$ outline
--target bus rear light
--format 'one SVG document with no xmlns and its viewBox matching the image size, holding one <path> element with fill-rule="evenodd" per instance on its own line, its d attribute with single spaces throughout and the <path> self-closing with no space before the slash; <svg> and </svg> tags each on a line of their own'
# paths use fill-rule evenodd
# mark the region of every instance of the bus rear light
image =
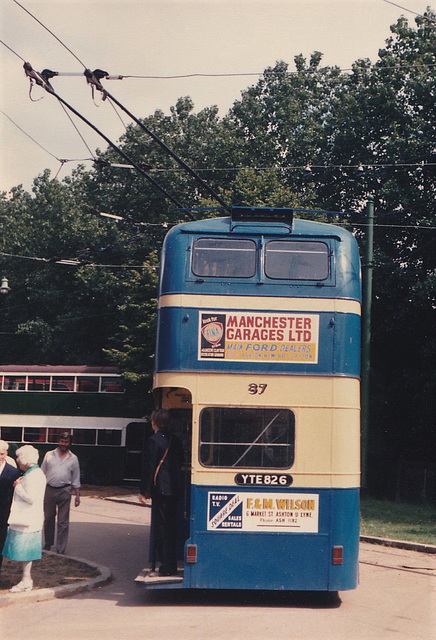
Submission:
<svg viewBox="0 0 436 640">
<path fill-rule="evenodd" d="M 342 565 L 343 563 L 343 546 L 333 546 L 332 553 L 332 564 L 335 565 Z"/>
<path fill-rule="evenodd" d="M 195 544 L 188 544 L 186 548 L 186 563 L 188 564 L 192 564 L 197 562 L 197 545 Z"/>
</svg>

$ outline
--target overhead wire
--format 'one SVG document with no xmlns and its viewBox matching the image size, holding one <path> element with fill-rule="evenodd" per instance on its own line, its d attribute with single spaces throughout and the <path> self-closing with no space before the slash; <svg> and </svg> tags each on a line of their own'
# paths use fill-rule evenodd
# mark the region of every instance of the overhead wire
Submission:
<svg viewBox="0 0 436 640">
<path fill-rule="evenodd" d="M 421 14 L 414 11 L 408 8 L 403 6 L 396 3 L 391 0 L 381 0 L 384 2 L 388 4 L 392 5 L 405 11 L 410 13 L 427 20 L 431 22 L 436 23 L 436 20 L 435 20 L 429 16 L 424 15 L 426 14 Z"/>
<path fill-rule="evenodd" d="M 211 73 L 204 73 L 196 72 L 183 74 L 163 75 L 116 74 L 108 74 L 107 80 L 119 80 L 127 78 L 138 79 L 177 79 L 213 77 L 239 77 L 262 76 L 265 72 L 233 72 Z M 12 1 L 23 10 L 52 36 L 86 69 L 86 65 L 61 39 L 40 20 L 21 3 L 16 0 Z M 414 65 L 393 65 L 388 67 L 384 66 L 371 65 L 370 69 L 384 69 L 389 70 L 393 69 L 408 68 L 435 67 L 436 63 L 425 63 Z M 436 24 L 436 20 L 427 15 L 416 12 L 390 0 L 383 0 L 381 1 L 394 6 Z M 81 75 L 74 72 L 70 73 L 66 72 L 59 72 L 59 75 Z M 313 73 L 319 72 L 323 72 L 324 69 L 311 69 L 307 70 Z M 340 68 L 339 71 L 354 71 L 353 67 L 349 68 Z M 300 71 L 290 72 L 298 74 Z"/>
<path fill-rule="evenodd" d="M 63 41 L 59 38 L 17 0 L 13 1 L 30 15 L 33 19 L 51 34 L 56 40 L 80 62 L 85 69 L 84 73 L 88 83 L 94 88 L 102 92 L 103 100 L 109 98 L 132 119 L 162 148 L 200 184 L 220 205 L 226 207 L 228 206 L 215 190 L 207 183 L 186 163 L 173 151 L 155 134 L 147 127 L 122 104 L 113 96 L 106 91 L 101 84 L 100 80 L 109 74 L 101 70 L 90 71 L 78 57 L 67 47 Z M 170 195 L 149 176 L 143 170 L 141 174 L 146 177 L 162 192 L 175 203 L 176 199 Z M 48 70 L 47 77 L 43 80 L 48 80 L 58 74 Z M 47 83 L 51 93 L 55 93 L 54 92 L 49 82 Z M 26 70 L 26 74 L 31 78 L 30 70 Z M 64 100 L 65 106 L 70 107 Z M 25 70 L 28 63 L 24 63 Z M 46 90 L 48 86 L 42 85 Z M 177 206 L 181 207 L 180 202 Z M 113 143 L 110 144 L 113 148 Z"/>
<path fill-rule="evenodd" d="M 135 167 L 136 170 L 149 181 L 164 195 L 169 199 L 180 209 L 187 212 L 186 208 L 173 196 L 150 176 L 121 149 L 93 124 L 58 94 L 54 90 L 48 78 L 37 72 L 33 69 L 30 63 L 26 62 L 24 64 L 25 72 L 31 82 L 35 82 L 53 96 L 62 104 L 83 121 L 101 137 L 105 140 L 107 144 L 126 160 Z"/>
<path fill-rule="evenodd" d="M 285 167 L 278 166 L 274 167 L 243 166 L 237 167 L 204 167 L 194 168 L 193 171 L 224 172 L 239 172 L 248 170 L 257 171 L 287 171 L 300 170 L 305 171 L 308 175 L 313 170 L 329 170 L 334 169 L 345 170 L 358 170 L 362 171 L 374 169 L 423 168 L 436 166 L 436 163 L 430 162 L 421 161 L 415 162 L 356 164 L 328 164 L 318 165 L 308 163 L 304 165 L 288 165 Z M 125 169 L 133 169 L 137 170 L 138 166 L 142 168 L 143 163 L 123 164 L 112 163 L 93 157 L 92 151 L 88 145 L 72 119 L 67 112 L 62 102 L 61 104 L 66 114 L 90 153 L 91 157 L 82 160 L 91 160 L 98 164 Z M 147 167 L 148 171 L 164 173 L 171 173 L 184 171 L 184 168 L 159 168 Z M 121 118 L 111 100 L 109 99 L 109 103 L 111 104 L 124 126 L 126 125 Z M 15 125 L 37 144 L 39 144 L 28 134 L 17 125 Z M 56 159 L 61 162 L 65 162 L 70 160 L 62 160 L 50 153 Z M 86 124 L 91 124 L 85 119 Z M 141 127 L 143 124 L 137 121 Z M 225 203 L 221 205 L 227 207 Z"/>
<path fill-rule="evenodd" d="M 53 89 L 49 81 L 44 81 L 43 88 L 57 98 L 66 114 L 92 156 L 92 152 L 70 116 L 65 109 L 68 109 L 94 130 L 115 150 L 119 152 L 131 164 L 123 166 L 135 168 L 176 204 L 183 211 L 188 211 L 184 207 L 157 184 L 135 163 L 115 145 L 91 123 L 59 96 Z M 344 169 L 361 168 L 416 167 L 435 166 L 436 163 L 424 163 L 403 163 L 360 165 L 308 165 L 296 167 L 275 167 L 274 170 L 305 169 L 330 169 L 335 168 Z M 81 266 L 101 268 L 143 269 L 145 265 L 115 265 L 91 263 L 86 264 L 77 260 L 61 259 L 57 260 L 9 254 L 1 252 L 1 256 L 49 262 L 71 266 Z M 172 76 L 142 76 L 128 75 L 112 76 L 108 74 L 102 77 L 108 80 L 128 78 L 149 79 L 168 79 L 204 77 L 260 76 L 264 73 L 241 73 L 207 74 L 195 73 Z M 107 99 L 125 128 L 126 126 L 113 103 L 124 111 L 160 145 L 160 140 L 117 100 L 103 88 L 99 78 L 96 83 L 94 78 L 90 83 L 103 93 L 103 100 Z M 13 1 L 26 12 L 58 41 L 85 68 L 85 77 L 88 71 L 86 66 L 74 52 L 70 49 L 49 29 L 19 2 Z M 186 170 L 194 177 L 198 178 L 201 183 L 209 188 L 200 176 L 196 175 L 197 169 L 192 170 L 188 165 L 184 166 L 183 162 L 163 144 L 163 148 L 182 165 L 182 169 L 154 169 L 154 171 L 168 172 Z M 398 229 L 435 230 L 436 227 L 415 225 L 400 225 L 374 224 L 375 227 Z M 35 140 L 2 111 L 1 111 L 17 128 L 50 155 L 62 164 L 69 161 L 59 158 L 46 149 Z M 204 168 L 200 170 L 217 171 L 240 171 L 248 168 L 244 167 Z M 420 67 L 435 67 L 435 63 L 423 65 L 401 65 L 390 67 L 377 67 L 386 69 Z M 212 190 L 211 195 L 217 199 L 221 205 L 227 208 L 226 203 Z M 7 48 L 26 64 L 25 60 L 10 47 L 1 41 Z M 388 0 L 383 1 L 411 12 L 415 13 Z M 272 169 L 265 167 L 254 167 L 256 171 Z M 426 16 L 416 13 L 420 17 L 426 18 L 432 22 L 436 21 Z M 361 223 L 350 223 L 354 226 L 366 226 Z M 39 83 L 34 76 L 33 80 Z M 67 75 L 59 73 L 55 75 Z M 43 74 L 37 74 L 41 78 Z M 34 70 L 30 67 L 29 72 Z"/>
<path fill-rule="evenodd" d="M 121 74 L 109 75 L 107 79 L 110 80 L 121 80 L 126 78 L 137 79 L 154 79 L 158 80 L 175 79 L 200 78 L 227 77 L 239 77 L 262 76 L 263 72 L 225 72 L 221 73 L 192 73 L 160 76 L 158 75 L 137 75 Z"/>
<path fill-rule="evenodd" d="M 47 149 L 36 140 L 21 127 L 8 115 L 2 110 L 0 108 L 0 113 L 1 113 L 17 128 L 33 142 L 40 148 L 46 152 L 48 154 L 59 162 L 60 162 L 64 161 L 58 157 Z"/>
<path fill-rule="evenodd" d="M 42 262 L 46 264 L 57 264 L 66 266 L 83 267 L 106 268 L 115 268 L 134 269 L 147 268 L 147 265 L 131 265 L 107 264 L 92 262 L 84 262 L 79 260 L 67 259 L 61 259 L 44 258 L 33 256 L 27 256 L 8 253 L 4 252 L 0 252 L 0 256 L 8 258 Z"/>
<path fill-rule="evenodd" d="M 35 256 L 27 256 L 0 251 L 0 256 L 6 258 L 19 259 L 23 260 L 41 262 L 45 264 L 57 264 L 67 266 L 94 268 L 131 269 L 142 269 L 147 268 L 147 265 L 107 264 L 95 262 L 95 260 L 88 262 L 76 259 L 60 258 L 47 258 Z M 436 231 L 436 226 L 374 223 L 374 228 L 394 230 Z M 170 223 L 164 222 L 162 223 L 133 223 L 134 226 L 149 227 L 161 227 L 165 230 L 170 226 L 174 226 Z M 339 226 L 358 227 L 367 227 L 368 223 L 362 222 L 350 221 L 345 222 L 337 221 L 334 223 Z M 98 214 L 113 219 L 117 222 L 123 221 L 130 222 L 128 219 L 108 213 Z M 125 240 L 125 244 L 129 244 L 132 240 L 132 238 Z M 336 214 L 339 212 L 325 212 L 324 213 Z M 143 236 L 142 232 L 139 237 Z"/>
<path fill-rule="evenodd" d="M 11 52 L 17 57 L 24 63 L 25 61 L 25 59 L 18 54 L 18 53 L 2 40 L 0 40 L 1 45 L 2 44 Z"/>
<path fill-rule="evenodd" d="M 187 217 L 194 218 L 187 208 L 183 206 L 180 202 L 150 176 L 121 149 L 114 143 L 92 123 L 54 91 L 53 87 L 50 83 L 50 79 L 58 74 L 49 70 L 40 73 L 34 70 L 32 66 L 29 62 L 24 61 L 23 67 L 26 75 L 29 79 L 31 84 L 35 83 L 44 89 L 50 94 L 57 98 L 58 101 L 83 121 L 99 135 L 105 140 L 108 145 L 118 153 L 167 198 L 178 208 L 186 213 Z M 21 60 L 25 60 L 21 56 L 4 42 L 0 41 L 3 44 L 15 55 Z M 24 8 L 21 4 L 17 2 L 20 7 Z M 33 17 L 32 13 L 26 12 Z M 55 38 L 60 42 L 59 38 Z"/>
<path fill-rule="evenodd" d="M 86 147 L 90 154 L 90 155 L 94 157 L 94 155 L 91 149 L 84 138 L 74 121 L 68 112 L 65 106 L 61 103 L 61 106 L 67 117 L 76 131 L 79 136 Z"/>
<path fill-rule="evenodd" d="M 430 162 L 420 161 L 417 162 L 356 164 L 326 164 L 320 165 L 308 163 L 304 165 L 289 165 L 285 167 L 260 167 L 256 166 L 252 167 L 248 166 L 232 167 L 204 167 L 194 168 L 195 172 L 201 171 L 216 172 L 239 172 L 250 170 L 258 172 L 263 171 L 289 171 L 300 170 L 305 171 L 308 175 L 313 170 L 329 170 L 333 169 L 346 170 L 351 170 L 355 169 L 362 170 L 380 169 L 417 168 L 421 169 L 436 166 L 436 163 Z M 48 150 L 44 147 L 13 120 L 10 116 L 0 109 L 0 112 L 7 118 L 25 135 L 30 139 L 39 147 L 63 165 L 68 162 L 91 161 L 116 168 L 129 169 L 133 169 L 137 170 L 138 166 L 142 168 L 142 163 L 134 163 L 122 164 L 112 163 L 99 159 L 94 156 L 92 151 L 60 99 L 61 106 L 92 157 L 86 158 L 66 159 L 60 158 Z M 147 167 L 148 171 L 159 173 L 169 173 L 180 172 L 184 170 L 183 168 L 157 168 Z M 5 43 L 0 40 L 0 42 L 20 59 L 25 60 L 21 56 Z M 111 100 L 109 98 L 109 102 L 119 117 L 124 126 L 126 125 L 121 118 Z M 91 124 L 85 119 L 86 124 Z"/>
<path fill-rule="evenodd" d="M 25 135 L 41 148 L 54 158 L 62 164 L 58 171 L 55 177 L 56 178 L 59 172 L 62 167 L 66 162 L 75 161 L 83 161 L 80 159 L 75 159 L 71 160 L 62 158 L 58 158 L 57 156 L 46 149 L 21 127 L 9 116 L 4 112 L 0 110 L 3 115 L 7 118 Z M 61 106 L 78 134 L 86 147 L 90 154 L 91 158 L 82 159 L 84 160 L 95 160 L 95 157 L 92 151 L 70 116 L 65 109 L 65 108 L 61 103 Z M 2 44 L 11 52 L 18 58 L 26 64 L 25 59 L 21 56 L 13 49 L 2 40 L 0 40 L 1 45 Z"/>
<path fill-rule="evenodd" d="M 291 171 L 296 170 L 305 171 L 308 175 L 313 170 L 329 170 L 333 169 L 346 170 L 364 170 L 398 168 L 423 168 L 436 166 L 436 162 L 428 162 L 420 161 L 412 163 L 374 163 L 362 165 L 361 163 L 357 164 L 334 164 L 314 165 L 310 164 L 300 165 L 274 166 L 262 166 L 216 167 L 209 167 L 205 166 L 199 167 L 194 167 L 196 171 L 218 172 L 267 171 Z M 149 171 L 159 173 L 170 173 L 184 171 L 179 168 L 166 168 L 150 167 Z M 107 162 L 106 164 L 114 168 L 129 169 L 134 168 L 130 165 Z"/>
<path fill-rule="evenodd" d="M 436 226 L 412 225 L 388 224 L 377 223 L 373 223 L 371 226 L 379 228 L 398 229 L 409 229 L 427 231 L 436 231 Z M 342 222 L 338 221 L 334 223 L 339 226 L 343 226 L 364 227 L 370 226 L 369 223 L 359 223 L 354 221 Z"/>
<path fill-rule="evenodd" d="M 337 169 L 344 170 L 357 168 L 358 169 L 391 168 L 410 167 L 424 167 L 435 166 L 436 163 L 426 162 L 421 161 L 414 163 L 377 163 L 352 165 L 340 164 L 317 165 L 313 164 L 286 166 L 288 167 L 208 167 L 194 168 L 194 172 L 203 171 L 241 171 L 249 169 L 256 171 L 263 171 L 274 170 L 278 171 L 293 170 L 306 170 L 308 173 L 310 170 Z M 168 173 L 186 170 L 182 167 L 181 169 L 177 168 L 148 168 L 148 170 L 155 172 Z M 106 163 L 117 168 L 137 169 L 134 164 L 128 164 L 124 165 L 111 163 Z M 112 100 L 110 98 L 108 102 L 114 110 L 124 127 L 126 128 L 126 124 L 122 119 Z M 90 153 L 92 157 L 94 155 L 70 117 L 70 120 Z M 4 41 L 0 40 L 2 44 L 21 60 L 24 61 L 22 57 L 8 45 Z M 84 76 L 80 73 L 72 73 L 50 72 L 57 76 L 65 75 L 76 76 Z M 115 77 L 134 77 L 132 76 L 114 76 L 106 75 L 104 79 L 112 79 Z M 434 67 L 436 63 L 422 66 Z M 58 39 L 60 43 L 70 51 L 67 46 Z M 415 65 L 400 65 L 403 67 L 409 67 Z M 188 74 L 191 75 L 210 75 L 208 74 Z M 89 159 L 96 161 L 94 157 Z M 224 75 L 222 74 L 211 74 L 214 75 Z M 60 161 L 56 156 L 52 156 Z M 23 5 L 17 2 L 19 6 Z M 148 77 L 146 76 L 137 76 L 140 77 Z M 396 67 L 388 67 L 391 69 Z M 175 76 L 167 76 L 170 78 Z"/>
<path fill-rule="evenodd" d="M 197 77 L 202 78 L 229 77 L 240 76 L 240 77 L 249 76 L 255 76 L 260 77 L 265 75 L 265 71 L 260 72 L 222 73 L 191 73 L 175 75 L 150 75 L 116 74 L 108 74 L 104 80 L 142 79 L 147 80 L 167 80 L 193 78 Z M 378 63 L 365 67 L 331 67 L 311 68 L 305 69 L 308 73 L 315 74 L 321 74 L 330 69 L 341 72 L 366 71 L 388 71 L 402 69 L 423 69 L 427 68 L 432 69 L 436 66 L 436 62 L 434 63 L 400 64 L 392 65 L 382 65 Z M 81 77 L 84 75 L 80 72 L 71 72 L 57 71 L 56 75 L 60 77 Z M 302 71 L 295 70 L 293 71 L 287 71 L 285 75 L 298 75 Z"/>
<path fill-rule="evenodd" d="M 56 180 L 62 168 L 66 163 L 73 162 L 82 162 L 91 161 L 95 162 L 96 160 L 92 155 L 92 151 L 87 147 L 90 152 L 91 157 L 87 158 L 60 158 L 47 149 L 34 138 L 13 120 L 10 116 L 0 109 L 0 113 L 1 113 L 20 131 L 26 136 L 35 144 L 41 149 L 49 155 L 60 163 L 58 170 L 54 177 Z M 84 141 L 86 146 L 86 142 Z"/>
<path fill-rule="evenodd" d="M 254 76 L 260 77 L 265 75 L 265 71 L 260 72 L 223 73 L 193 73 L 174 75 L 141 75 L 119 74 L 111 74 L 107 76 L 106 80 L 138 79 L 152 80 L 165 80 L 197 78 L 233 77 L 238 76 L 242 77 L 247 76 L 247 77 Z M 397 65 L 372 65 L 363 69 L 358 66 L 358 71 L 365 70 L 372 71 L 421 68 L 432 68 L 436 66 L 436 63 L 418 63 L 420 64 Z M 338 68 L 334 66 L 332 67 L 310 68 L 304 70 L 312 74 L 323 73 L 328 69 L 337 70 L 340 72 L 352 72 L 356 68 L 350 67 Z M 297 75 L 302 72 L 295 70 L 293 71 L 287 71 L 287 75 Z M 82 75 L 80 74 L 71 74 L 59 72 L 59 75 Z"/>
<path fill-rule="evenodd" d="M 181 164 L 183 170 L 187 171 L 199 181 L 222 206 L 228 206 L 197 173 L 198 170 L 217 171 L 241 171 L 247 167 L 237 168 L 233 167 L 215 168 L 202 167 L 201 169 L 193 169 L 187 165 L 141 122 L 117 100 L 102 87 L 100 79 L 122 79 L 126 77 L 149 78 L 165 78 L 188 77 L 245 75 L 262 75 L 258 73 L 240 74 L 185 74 L 178 76 L 134 76 L 122 75 L 114 76 L 100 70 L 92 72 L 87 69 L 85 64 L 78 57 L 66 44 L 18 1 L 13 1 L 56 39 L 85 69 L 85 75 L 89 84 L 103 93 L 103 100 L 107 99 L 119 117 L 124 127 L 126 126 L 115 107 L 114 102 L 122 109 L 175 159 Z M 365 165 L 359 164 L 358 169 L 398 167 L 419 167 L 434 166 L 435 163 L 421 162 L 419 163 L 390 163 Z M 309 172 L 313 169 L 354 169 L 356 165 L 307 165 L 303 168 Z M 167 168 L 161 169 L 157 168 L 147 170 L 158 172 L 166 172 L 179 171 L 182 169 Z M 274 167 L 273 170 L 285 170 L 304 169 L 298 165 L 291 167 Z M 53 72 L 46 70 L 54 77 L 60 75 L 82 75 L 75 73 L 69 73 Z M 125 165 L 115 165 L 121 167 L 138 169 L 136 163 Z M 247 168 L 259 171 L 271 170 L 271 168 L 263 167 Z M 93 155 L 77 128 L 75 127 L 89 151 Z M 3 43 L 10 50 L 22 60 L 20 56 L 7 45 Z M 436 66 L 431 64 L 418 66 Z M 95 77 L 98 71 L 100 77 Z M 403 65 L 407 67 L 416 65 Z M 85 120 L 88 125 L 91 124 Z"/>
<path fill-rule="evenodd" d="M 86 66 L 74 52 L 70 49 L 65 44 L 56 34 L 47 27 L 33 14 L 23 5 L 17 0 L 12 0 L 16 4 L 30 16 L 51 35 L 82 65 L 86 70 Z"/>
</svg>

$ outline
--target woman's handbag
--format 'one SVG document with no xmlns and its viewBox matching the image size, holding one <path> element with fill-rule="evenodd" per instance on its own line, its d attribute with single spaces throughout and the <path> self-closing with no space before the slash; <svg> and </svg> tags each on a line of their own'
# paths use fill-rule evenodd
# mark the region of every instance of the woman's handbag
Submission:
<svg viewBox="0 0 436 640">
<path fill-rule="evenodd" d="M 166 449 L 161 459 L 156 468 L 154 475 L 154 486 L 158 485 L 157 484 L 157 477 L 161 467 L 168 453 L 171 443 L 172 439 L 172 435 L 170 435 L 168 444 Z"/>
</svg>

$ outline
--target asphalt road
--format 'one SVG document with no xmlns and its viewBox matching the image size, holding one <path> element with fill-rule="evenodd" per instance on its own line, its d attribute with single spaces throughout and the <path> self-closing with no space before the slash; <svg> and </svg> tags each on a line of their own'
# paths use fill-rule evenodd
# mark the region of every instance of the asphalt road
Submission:
<svg viewBox="0 0 436 640">
<path fill-rule="evenodd" d="M 340 592 L 340 603 L 330 604 L 320 596 L 308 594 L 213 591 L 147 591 L 133 580 L 146 563 L 150 509 L 146 507 L 84 497 L 78 510 L 73 507 L 68 555 L 85 558 L 110 568 L 115 576 L 112 582 L 95 590 L 66 599 L 41 602 L 22 602 L 2 609 L 0 613 L 0 636 L 17 640 L 71 640 L 117 640 L 123 637 L 156 640 L 264 640 L 269 638 L 300 640 L 386 640 L 428 640 L 436 636 L 436 556 L 366 544 L 361 545 L 360 585 L 355 591 Z"/>
</svg>

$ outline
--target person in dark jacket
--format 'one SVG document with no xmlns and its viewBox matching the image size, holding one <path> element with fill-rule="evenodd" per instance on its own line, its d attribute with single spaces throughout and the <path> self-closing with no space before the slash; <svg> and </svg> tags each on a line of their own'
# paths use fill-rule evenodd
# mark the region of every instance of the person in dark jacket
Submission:
<svg viewBox="0 0 436 640">
<path fill-rule="evenodd" d="M 8 526 L 8 522 L 14 490 L 14 481 L 21 475 L 18 469 L 8 462 L 8 458 L 7 454 L 9 445 L 6 441 L 0 439 L 0 570 L 2 566 L 3 557 L 1 554 L 6 538 Z"/>
<path fill-rule="evenodd" d="M 145 468 L 140 487 L 139 500 L 143 503 L 152 498 L 152 522 L 155 548 L 161 561 L 161 565 L 157 573 L 148 575 L 172 576 L 177 574 L 177 504 L 180 492 L 180 479 L 183 460 L 183 450 L 182 443 L 176 435 L 170 432 L 168 410 L 161 408 L 153 412 L 151 416 L 151 422 L 154 433 L 148 440 L 145 453 Z"/>
</svg>

